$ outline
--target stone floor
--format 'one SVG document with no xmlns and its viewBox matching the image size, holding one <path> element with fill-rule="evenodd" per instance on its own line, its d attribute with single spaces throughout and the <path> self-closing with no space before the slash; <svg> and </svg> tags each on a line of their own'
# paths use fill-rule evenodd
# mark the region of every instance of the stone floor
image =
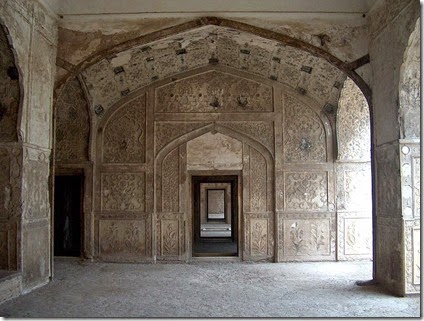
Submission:
<svg viewBox="0 0 424 321">
<path fill-rule="evenodd" d="M 40 318 L 54 317 L 58 318 L 67 317 L 277 317 L 281 318 L 292 317 L 420 317 L 420 296 L 402 298 L 394 297 L 375 286 L 357 287 L 354 281 L 370 279 L 372 266 L 371 262 L 281 263 L 264 263 L 198 262 L 187 264 L 134 264 L 90 263 L 64 258 L 55 260 L 55 280 L 44 287 L 0 305 L 0 317 L 36 317 Z"/>
</svg>

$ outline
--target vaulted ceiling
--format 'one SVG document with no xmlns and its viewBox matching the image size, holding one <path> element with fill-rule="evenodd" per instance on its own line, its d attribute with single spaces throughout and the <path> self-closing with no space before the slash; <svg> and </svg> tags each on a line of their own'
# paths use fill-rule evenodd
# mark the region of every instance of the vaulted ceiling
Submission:
<svg viewBox="0 0 424 321">
<path fill-rule="evenodd" d="M 288 85 L 302 94 L 313 98 L 318 104 L 323 105 L 329 103 L 336 105 L 341 87 L 346 77 L 344 73 L 325 60 L 314 56 L 303 50 L 238 30 L 224 27 L 210 25 L 190 31 L 179 33 L 170 37 L 149 43 L 135 46 L 104 58 L 86 69 L 82 74 L 89 92 L 92 106 L 99 105 L 106 109 L 128 94 L 151 83 L 177 74 L 185 71 L 212 64 L 241 70 Z"/>
</svg>

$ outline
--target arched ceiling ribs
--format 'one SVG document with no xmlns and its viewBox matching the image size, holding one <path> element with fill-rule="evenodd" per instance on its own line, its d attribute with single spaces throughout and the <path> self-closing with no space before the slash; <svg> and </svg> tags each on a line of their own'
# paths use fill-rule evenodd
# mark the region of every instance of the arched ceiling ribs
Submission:
<svg viewBox="0 0 424 321">
<path fill-rule="evenodd" d="M 240 22 L 214 17 L 204 17 L 151 33 L 129 41 L 91 56 L 83 62 L 74 67 L 70 66 L 71 72 L 56 86 L 60 89 L 69 78 L 83 72 L 89 90 L 96 90 L 96 86 L 105 86 L 104 92 L 114 92 L 115 97 L 111 98 L 110 105 L 119 99 L 118 94 L 123 96 L 140 86 L 144 86 L 151 82 L 191 68 L 195 68 L 209 64 L 217 64 L 241 69 L 263 77 L 289 84 L 303 94 L 309 95 L 322 105 L 329 102 L 336 104 L 341 85 L 347 75 L 355 82 L 369 101 L 371 96 L 371 90 L 361 77 L 355 71 L 353 65 L 344 62 L 322 49 L 286 35 Z M 156 76 L 147 65 L 149 59 L 156 64 L 159 68 L 167 64 L 177 68 Z M 149 81 L 145 79 L 137 84 L 133 82 L 127 85 L 128 79 L 124 73 L 118 75 L 123 71 L 131 73 L 130 78 L 136 76 L 135 68 L 139 68 L 139 72 L 150 77 Z M 126 61 L 129 65 L 117 63 L 128 53 L 133 54 L 138 51 L 140 60 L 134 64 L 130 58 Z M 152 47 L 163 54 L 165 44 L 172 50 L 174 57 L 170 53 L 161 56 L 147 53 Z M 92 105 L 106 103 L 93 98 Z M 199 60 L 191 67 L 186 60 L 193 60 Z M 144 65 L 145 73 L 141 69 L 141 57 Z M 107 75 L 100 75 L 99 72 L 107 70 Z M 332 94 L 334 86 L 338 90 L 337 94 Z M 193 53 L 197 53 L 197 57 L 193 58 Z M 248 64 L 243 66 L 243 60 Z M 212 38 L 216 37 L 217 44 Z M 240 48 L 235 48 L 234 43 Z M 262 62 L 268 61 L 267 65 Z"/>
</svg>

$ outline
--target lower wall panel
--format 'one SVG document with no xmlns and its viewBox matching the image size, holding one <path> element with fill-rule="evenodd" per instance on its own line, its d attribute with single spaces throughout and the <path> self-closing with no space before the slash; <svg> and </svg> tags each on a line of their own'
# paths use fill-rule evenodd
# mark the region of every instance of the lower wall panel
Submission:
<svg viewBox="0 0 424 321">
<path fill-rule="evenodd" d="M 293 214 L 279 213 L 279 261 L 322 261 L 326 260 L 330 261 L 335 260 L 336 226 L 335 213 L 301 213 Z"/>
<path fill-rule="evenodd" d="M 167 260 L 176 261 L 185 260 L 185 256 L 186 252 L 185 247 L 185 228 L 184 213 L 157 213 L 156 237 L 157 245 L 156 243 L 157 260 Z"/>
<path fill-rule="evenodd" d="M 242 244 L 243 252 L 243 259 L 246 260 L 256 261 L 261 260 L 272 260 L 274 255 L 274 225 L 273 212 L 268 212 L 264 213 L 243 213 L 244 229 L 244 244 Z"/>
<path fill-rule="evenodd" d="M 99 239 L 99 258 L 106 261 L 127 262 L 135 262 L 152 261 L 152 244 L 151 240 L 152 236 L 151 227 L 151 215 L 145 215 L 141 218 L 133 219 L 100 219 L 98 223 Z"/>
</svg>

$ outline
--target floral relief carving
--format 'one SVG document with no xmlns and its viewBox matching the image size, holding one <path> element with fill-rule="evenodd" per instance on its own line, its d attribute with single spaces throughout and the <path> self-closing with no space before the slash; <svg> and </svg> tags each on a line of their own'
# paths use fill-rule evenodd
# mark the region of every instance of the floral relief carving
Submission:
<svg viewBox="0 0 424 321">
<path fill-rule="evenodd" d="M 75 162 L 84 161 L 88 159 L 89 122 L 88 109 L 87 102 L 80 84 L 78 80 L 75 78 L 67 84 L 59 98 L 56 105 L 56 132 L 55 157 L 57 162 Z"/>
<path fill-rule="evenodd" d="M 103 141 L 103 161 L 109 163 L 145 163 L 145 158 L 146 136 L 145 132 L 146 118 L 145 112 L 146 108 L 145 104 L 145 94 L 126 104 L 122 107 L 112 116 L 104 130 Z"/>
<path fill-rule="evenodd" d="M 294 162 L 325 162 L 327 157 L 326 135 L 324 127 L 320 118 L 311 108 L 306 105 L 302 105 L 299 101 L 288 95 L 284 95 L 284 113 L 283 136 L 283 145 L 284 161 L 289 163 Z"/>
<path fill-rule="evenodd" d="M 327 256 L 331 253 L 330 246 L 331 238 L 330 219 L 303 218 L 301 219 L 286 219 L 284 223 L 284 254 L 290 256 L 295 256 L 300 257 L 304 256 L 313 257 Z"/>
<path fill-rule="evenodd" d="M 418 285 L 420 284 L 420 266 L 421 260 L 420 250 L 421 242 L 420 244 L 421 235 L 420 230 L 419 228 L 415 228 L 412 230 L 413 246 L 413 284 Z"/>
<path fill-rule="evenodd" d="M 357 254 L 365 255 L 371 253 L 372 249 L 372 223 L 370 218 L 345 218 L 345 255 L 352 255 Z"/>
<path fill-rule="evenodd" d="M 303 236 L 304 236 L 304 232 L 299 226 L 298 222 L 294 222 L 290 227 L 290 239 L 296 254 L 298 254 L 301 250 L 303 245 L 302 242 L 304 241 Z"/>
<path fill-rule="evenodd" d="M 299 210 L 325 210 L 328 208 L 327 203 L 328 184 L 327 173 L 307 172 L 301 173 L 295 172 L 284 173 L 285 177 L 285 199 L 286 209 Z"/>
<path fill-rule="evenodd" d="M 251 220 L 251 255 L 267 255 L 268 245 L 268 233 L 267 220 L 261 219 L 263 220 Z"/>
<path fill-rule="evenodd" d="M 162 164 L 162 212 L 178 212 L 179 208 L 179 153 L 178 148 L 176 148 L 165 157 Z"/>
<path fill-rule="evenodd" d="M 156 91 L 156 104 L 157 112 L 244 112 L 260 112 L 273 110 L 272 93 L 272 87 L 249 80 L 221 72 L 217 71 L 210 71 L 198 75 L 177 81 L 159 88 Z"/>
<path fill-rule="evenodd" d="M 327 227 L 325 223 L 312 223 L 311 226 L 311 235 L 312 243 L 314 247 L 318 251 L 319 251 L 321 246 L 322 247 L 326 245 L 325 240 L 326 234 L 328 234 Z"/>
<path fill-rule="evenodd" d="M 254 212 L 266 211 L 267 201 L 267 179 L 266 162 L 263 156 L 253 148 L 250 148 L 250 201 L 251 211 Z"/>
<path fill-rule="evenodd" d="M 339 107 L 337 113 L 337 123 L 336 123 L 339 159 L 342 160 L 359 160 L 370 161 L 370 119 L 368 103 L 360 90 L 354 82 L 349 78 L 347 78 L 342 89 L 339 102 Z"/>
<path fill-rule="evenodd" d="M 1 27 L 0 30 L 0 89 L 0 142 L 9 142 L 17 140 L 17 128 L 18 114 L 20 98 L 19 77 L 18 71 L 15 65 L 14 57 L 9 45 L 6 34 Z"/>
<path fill-rule="evenodd" d="M 162 255 L 178 255 L 179 253 L 178 249 L 179 249 L 178 227 L 178 223 L 179 224 L 177 220 L 172 221 L 170 220 L 163 220 L 162 223 Z"/>
<path fill-rule="evenodd" d="M 176 122 L 156 122 L 155 127 L 155 148 L 156 154 L 164 147 L 169 143 L 181 136 L 194 130 L 205 126 L 209 123 L 201 122 L 186 122 L 182 123 Z"/>
<path fill-rule="evenodd" d="M 102 189 L 101 198 L 102 210 L 127 211 L 138 211 L 142 212 L 145 211 L 145 173 L 102 173 Z"/>
<path fill-rule="evenodd" d="M 251 121 L 247 122 L 220 122 L 219 124 L 244 134 L 257 141 L 264 145 L 273 155 L 274 153 L 274 146 L 273 148 L 274 141 L 274 126 L 272 122 L 258 121 Z"/>
<path fill-rule="evenodd" d="M 145 220 L 134 221 L 104 220 L 99 222 L 100 236 L 100 252 L 101 256 L 122 256 L 126 257 L 131 256 L 137 257 L 138 256 L 146 256 L 146 224 Z"/>
</svg>

